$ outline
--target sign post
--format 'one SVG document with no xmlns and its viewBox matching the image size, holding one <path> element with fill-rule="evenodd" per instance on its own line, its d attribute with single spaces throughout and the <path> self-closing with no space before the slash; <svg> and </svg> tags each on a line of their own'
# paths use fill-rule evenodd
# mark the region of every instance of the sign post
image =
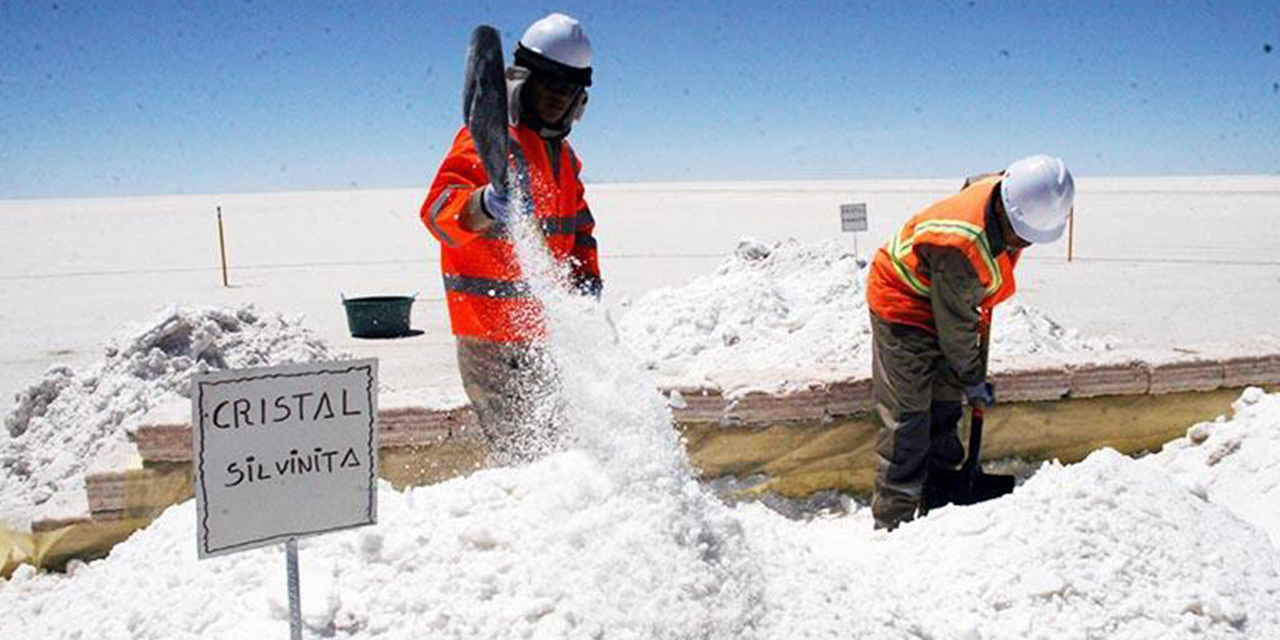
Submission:
<svg viewBox="0 0 1280 640">
<path fill-rule="evenodd" d="M 1074 209 L 1068 214 L 1068 227 L 1067 258 L 1067 262 L 1071 263 L 1073 256 L 1073 246 L 1074 224 Z"/>
<path fill-rule="evenodd" d="M 194 462 L 194 483 L 197 502 L 197 546 L 200 559 L 285 542 L 292 638 L 301 639 L 297 538 L 376 523 L 377 435 L 377 359 L 368 359 L 213 372 L 195 376 L 191 385 Z"/>
<path fill-rule="evenodd" d="M 867 208 L 865 203 L 840 204 L 841 222 L 841 232 L 852 232 L 854 240 L 854 255 L 857 259 L 859 253 L 858 249 L 857 232 L 868 230 Z"/>
<path fill-rule="evenodd" d="M 217 205 L 217 219 L 219 246 L 221 262 L 222 282 L 224 287 L 229 287 L 229 282 L 228 278 L 224 234 L 221 207 Z"/>
<path fill-rule="evenodd" d="M 300 605 L 300 583 L 298 561 L 297 543 L 295 538 L 289 538 L 286 542 L 286 562 L 287 586 L 290 609 L 290 622 L 291 640 L 302 640 L 302 629 Z"/>
</svg>

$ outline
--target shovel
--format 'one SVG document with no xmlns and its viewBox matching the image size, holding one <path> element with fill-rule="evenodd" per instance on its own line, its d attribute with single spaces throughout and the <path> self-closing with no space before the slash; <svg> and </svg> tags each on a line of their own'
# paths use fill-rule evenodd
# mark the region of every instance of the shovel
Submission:
<svg viewBox="0 0 1280 640">
<path fill-rule="evenodd" d="M 474 29 L 469 45 L 465 65 L 463 96 L 463 115 L 490 183 L 500 192 L 506 193 L 509 145 L 508 134 L 508 106 L 500 35 L 493 26 L 481 25 Z"/>
<path fill-rule="evenodd" d="M 1000 497 L 1009 493 L 1015 488 L 1015 478 L 1009 475 L 987 474 L 982 471 L 980 461 L 984 414 L 984 408 L 980 405 L 971 407 L 969 442 L 967 456 L 959 470 L 931 468 L 924 492 L 924 510 L 936 509 L 947 504 L 970 505 Z"/>
</svg>

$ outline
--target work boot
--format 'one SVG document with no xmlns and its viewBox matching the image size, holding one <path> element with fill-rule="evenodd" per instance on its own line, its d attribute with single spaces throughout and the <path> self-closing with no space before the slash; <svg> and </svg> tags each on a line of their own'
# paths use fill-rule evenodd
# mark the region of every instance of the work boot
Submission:
<svg viewBox="0 0 1280 640">
<path fill-rule="evenodd" d="M 919 495 L 914 495 L 889 487 L 881 486 L 878 482 L 873 497 L 871 507 L 875 523 L 875 529 L 892 531 L 902 523 L 911 521 L 915 518 L 921 502 Z"/>
<path fill-rule="evenodd" d="M 909 502 L 911 503 L 886 505 L 873 506 L 874 529 L 879 530 L 893 531 L 901 524 L 915 519 L 919 506 L 918 502 Z"/>
</svg>

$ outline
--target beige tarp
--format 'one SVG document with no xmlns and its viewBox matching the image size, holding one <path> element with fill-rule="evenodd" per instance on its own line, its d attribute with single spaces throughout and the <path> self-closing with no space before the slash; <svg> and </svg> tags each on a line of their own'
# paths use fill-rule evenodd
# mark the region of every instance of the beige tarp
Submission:
<svg viewBox="0 0 1280 640">
<path fill-rule="evenodd" d="M 20 564 L 31 564 L 34 556 L 34 544 L 32 535 L 29 533 L 13 531 L 0 527 L 0 577 L 8 578 Z"/>
<path fill-rule="evenodd" d="M 1108 446 L 1128 455 L 1159 449 L 1164 443 L 1183 435 L 1189 426 L 1227 412 L 1239 389 L 1159 395 L 1114 396 L 998 405 L 987 414 L 983 452 L 984 459 L 1005 459 L 1078 461 L 1097 449 Z M 874 447 L 877 423 L 870 415 L 862 414 L 818 424 L 782 424 L 766 427 L 728 427 L 707 423 L 681 425 L 690 459 L 705 477 L 765 475 L 768 479 L 745 493 L 752 494 L 771 492 L 798 499 L 820 490 L 832 489 L 860 495 L 870 494 L 874 471 Z"/>
<path fill-rule="evenodd" d="M 29 533 L 0 528 L 0 577 L 8 579 L 21 564 L 28 564 L 45 570 L 61 570 L 70 559 L 88 560 L 103 557 L 117 544 L 128 538 L 133 532 L 148 525 L 153 517 L 132 517 L 106 520 L 96 520 L 84 519 L 53 528 Z"/>
</svg>

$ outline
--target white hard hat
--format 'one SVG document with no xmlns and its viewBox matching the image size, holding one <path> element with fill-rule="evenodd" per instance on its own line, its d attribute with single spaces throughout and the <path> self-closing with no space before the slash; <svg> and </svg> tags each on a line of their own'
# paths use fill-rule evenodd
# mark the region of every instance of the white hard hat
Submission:
<svg viewBox="0 0 1280 640">
<path fill-rule="evenodd" d="M 553 13 L 531 24 L 520 40 L 515 53 L 516 65 L 524 66 L 536 72 L 544 72 L 584 86 L 591 86 L 591 45 L 580 24 L 576 19 L 560 13 Z"/>
<path fill-rule="evenodd" d="M 1005 171 L 1001 186 L 1001 195 L 1003 204 L 1014 232 L 1023 240 L 1034 243 L 1046 243 L 1055 241 L 1062 235 L 1067 219 L 1073 208 L 1074 192 L 1074 182 L 1072 176 L 1061 159 L 1045 155 L 1034 155 L 1016 161 Z"/>
</svg>

